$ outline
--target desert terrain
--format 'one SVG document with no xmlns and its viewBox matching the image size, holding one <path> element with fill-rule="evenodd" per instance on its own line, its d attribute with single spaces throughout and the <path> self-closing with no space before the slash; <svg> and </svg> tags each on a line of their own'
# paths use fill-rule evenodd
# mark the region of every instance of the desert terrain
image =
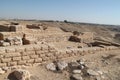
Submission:
<svg viewBox="0 0 120 80">
<path fill-rule="evenodd" d="M 3 35 L 0 39 L 3 40 L 8 43 L 5 39 L 5 38 L 17 36 L 22 37 L 20 36 L 25 34 L 27 37 L 23 37 L 23 44 L 19 43 L 18 44 L 2 45 L 0 47 L 0 60 L 1 64 L 5 63 L 7 65 L 0 65 L 1 71 L 6 71 L 0 74 L 0 80 L 120 80 L 120 26 L 116 25 L 107 25 L 97 24 L 83 23 L 60 21 L 25 21 L 21 20 L 15 21 L 11 20 L 7 21 L 2 21 L 1 19 L 0 24 L 1 25 L 7 25 L 13 22 L 20 23 L 18 24 L 23 26 L 23 31 L 17 31 L 21 34 L 14 33 L 9 32 L 11 31 L 6 31 L 0 25 L 0 36 Z M 21 69 L 29 71 L 30 76 L 27 76 L 31 79 L 19 79 L 15 76 L 16 75 L 11 73 L 17 69 Z M 41 49 L 40 52 L 38 46 L 42 46 L 42 48 L 47 48 L 44 46 L 48 46 L 47 49 Z M 36 29 L 33 24 L 40 25 L 40 27 L 37 26 Z M 18 53 L 22 54 L 21 55 L 13 56 Z M 6 51 L 2 53 L 3 49 L 4 47 Z M 26 53 L 24 53 L 23 48 L 25 49 Z M 27 26 L 25 25 L 30 25 L 29 27 L 25 28 Z M 36 49 L 35 50 L 35 54 L 33 49 L 32 48 Z M 10 56 L 7 56 L 9 52 Z M 27 61 L 25 62 L 20 62 L 22 61 Z M 30 59 L 29 57 L 25 56 L 30 56 Z M 17 27 L 14 28 L 17 29 Z M 1 44 L 3 44 L 2 41 Z M 7 59 L 10 58 L 10 60 Z M 83 35 L 86 34 L 85 36 Z M 6 37 L 7 34 L 8 36 Z M 15 47 L 15 52 L 14 50 Z M 21 52 L 16 52 L 19 51 Z M 16 54 L 11 54 L 14 53 Z M 38 57 L 39 54 L 39 59 Z M 19 57 L 20 59 L 17 58 Z"/>
</svg>

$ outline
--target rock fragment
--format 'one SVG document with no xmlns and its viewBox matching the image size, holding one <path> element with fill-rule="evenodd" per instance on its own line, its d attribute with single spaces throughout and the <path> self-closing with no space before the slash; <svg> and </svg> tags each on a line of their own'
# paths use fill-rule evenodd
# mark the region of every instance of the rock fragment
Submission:
<svg viewBox="0 0 120 80">
<path fill-rule="evenodd" d="M 73 70 L 73 73 L 76 74 L 80 74 L 81 72 L 81 70 Z"/>
<path fill-rule="evenodd" d="M 79 74 L 74 74 L 71 76 L 71 80 L 83 80 L 82 76 Z"/>
<path fill-rule="evenodd" d="M 65 69 L 68 65 L 69 64 L 64 61 L 59 61 L 58 63 L 57 61 L 57 66 L 59 70 L 61 70 Z"/>
<path fill-rule="evenodd" d="M 56 71 L 56 65 L 54 63 L 50 63 L 46 65 L 46 67 L 47 69 L 52 71 Z"/>
<path fill-rule="evenodd" d="M 15 77 L 19 80 L 30 80 L 30 76 L 31 76 L 29 72 L 29 71 L 21 69 L 18 69 L 13 72 Z"/>
<path fill-rule="evenodd" d="M 89 75 L 94 76 L 98 76 L 100 74 L 95 71 L 91 69 L 88 69 L 87 72 Z"/>
<path fill-rule="evenodd" d="M 3 71 L 1 67 L 0 70 L 0 75 L 4 74 L 5 73 L 4 69 Z"/>
</svg>

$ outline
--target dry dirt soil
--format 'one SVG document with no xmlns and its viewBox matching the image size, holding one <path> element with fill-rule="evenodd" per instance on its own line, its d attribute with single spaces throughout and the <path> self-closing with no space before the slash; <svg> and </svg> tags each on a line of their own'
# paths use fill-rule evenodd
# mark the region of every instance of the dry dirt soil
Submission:
<svg viewBox="0 0 120 80">
<path fill-rule="evenodd" d="M 104 73 L 104 77 L 107 79 L 100 79 L 103 80 L 120 80 L 120 50 L 112 50 L 114 51 L 100 52 L 93 54 L 89 54 L 82 56 L 77 57 L 73 57 L 65 59 L 63 59 L 64 61 L 69 62 L 81 59 L 85 59 L 85 63 L 89 66 L 90 69 L 99 70 L 103 72 Z M 45 64 L 37 66 L 26 68 L 32 75 L 31 78 L 31 80 L 71 80 L 70 77 L 70 72 L 69 72 L 65 70 L 64 70 L 61 72 L 53 72 L 46 69 L 46 64 L 48 63 L 45 63 Z M 5 79 L 9 74 L 10 72 L 6 73 L 4 75 L 0 75 L 0 80 L 5 80 Z M 83 80 L 90 80 L 89 78 L 87 79 L 84 78 Z"/>
<path fill-rule="evenodd" d="M 64 59 L 64 61 L 69 62 L 83 58 L 86 60 L 86 64 L 88 64 L 91 69 L 99 69 L 103 72 L 105 73 L 105 78 L 106 76 L 107 80 L 120 80 L 120 50 L 112 50 L 114 51 L 101 52 L 97 52 L 94 54 L 88 54 L 83 56 L 67 58 L 68 59 Z M 19 23 L 24 25 L 28 24 L 37 23 L 42 23 L 48 26 L 53 27 L 58 27 L 62 29 L 64 31 L 69 32 L 76 31 L 74 30 L 81 32 L 87 31 L 94 32 L 96 37 L 100 37 L 111 41 L 120 43 L 120 35 L 118 35 L 116 38 L 116 34 L 119 34 L 120 34 L 120 26 L 116 26 L 110 25 L 111 26 L 105 25 L 94 24 L 76 23 L 72 23 L 56 22 L 52 21 L 48 22 L 44 21 L 18 21 Z M 70 73 L 65 70 L 59 73 L 51 72 L 53 71 L 48 71 L 45 66 L 46 66 L 47 62 L 46 64 L 33 67 L 27 68 L 27 70 L 29 70 L 32 75 L 31 78 L 31 80 L 70 80 Z M 8 76 L 9 72 L 2 75 L 0 75 L 0 80 L 6 80 L 4 79 Z M 0 23 L 4 23 L 6 21 L 0 21 Z M 83 79 L 86 80 L 90 80 L 88 79 Z M 9 20 L 8 22 L 10 22 Z"/>
</svg>

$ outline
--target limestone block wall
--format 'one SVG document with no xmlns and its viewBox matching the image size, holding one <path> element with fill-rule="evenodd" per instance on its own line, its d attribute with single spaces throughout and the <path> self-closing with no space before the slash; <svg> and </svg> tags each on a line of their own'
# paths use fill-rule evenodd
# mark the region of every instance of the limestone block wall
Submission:
<svg viewBox="0 0 120 80">
<path fill-rule="evenodd" d="M 42 44 L 38 44 L 36 45 L 32 45 L 16 46 L 4 47 L 0 47 L 0 67 L 4 67 L 8 66 L 8 67 L 12 66 L 21 65 L 32 65 L 37 63 L 41 64 L 45 62 L 52 61 L 59 59 L 65 58 L 69 57 L 78 56 L 84 55 L 88 53 L 94 53 L 100 51 L 110 50 L 117 49 L 117 47 L 111 47 L 113 46 L 104 48 L 96 47 L 92 48 L 76 49 L 61 50 L 57 50 L 53 47 L 48 45 Z"/>
<path fill-rule="evenodd" d="M 43 45 L 24 45 L 26 46 L 22 46 L 6 47 L 0 47 L 0 67 L 8 66 L 23 65 L 30 65 L 36 63 L 41 63 L 45 61 L 52 60 L 54 59 L 54 56 L 53 56 L 56 51 L 55 49 L 50 47 L 51 46 Z"/>
<path fill-rule="evenodd" d="M 104 48 L 98 47 L 93 47 L 87 48 L 73 49 L 60 50 L 58 54 L 57 52 L 56 58 L 57 56 L 57 59 L 67 58 L 68 57 L 81 56 L 88 54 L 93 54 L 97 52 L 104 51 L 116 50 L 120 48 L 113 46 L 109 46 Z"/>
<path fill-rule="evenodd" d="M 3 40 L 9 37 L 21 37 L 22 38 L 24 33 L 20 32 L 0 32 L 0 40 Z"/>
<path fill-rule="evenodd" d="M 72 34 L 66 33 L 67 34 L 61 33 L 62 34 L 54 33 L 55 34 L 42 33 L 36 32 L 36 34 L 34 33 L 35 34 L 30 33 L 18 32 L 0 32 L 0 40 L 4 40 L 9 37 L 12 37 L 10 38 L 15 37 L 19 37 L 23 38 L 24 33 L 26 35 L 26 39 L 31 40 L 31 39 L 35 42 L 41 41 L 40 42 L 42 41 L 49 42 L 55 42 L 66 41 L 70 38 L 68 37 Z"/>
<path fill-rule="evenodd" d="M 27 40 L 32 39 L 36 39 L 33 41 L 39 41 L 39 42 L 43 41 L 48 42 L 57 42 L 66 41 L 70 38 L 68 37 L 72 34 L 67 33 L 69 34 L 59 33 L 50 34 L 46 33 L 38 33 L 36 34 L 26 33 L 26 39 L 29 39 Z"/>
<path fill-rule="evenodd" d="M 0 25 L 0 32 L 9 32 L 10 30 L 8 25 Z"/>
</svg>

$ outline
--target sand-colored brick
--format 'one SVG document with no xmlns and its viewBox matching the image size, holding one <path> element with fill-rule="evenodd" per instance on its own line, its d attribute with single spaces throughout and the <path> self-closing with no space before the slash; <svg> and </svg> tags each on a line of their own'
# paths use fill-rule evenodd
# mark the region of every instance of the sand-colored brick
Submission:
<svg viewBox="0 0 120 80">
<path fill-rule="evenodd" d="M 37 51 L 41 50 L 43 48 L 39 45 L 37 46 L 33 46 L 34 50 Z"/>
<path fill-rule="evenodd" d="M 22 59 L 25 60 L 29 60 L 31 58 L 28 56 L 22 56 Z"/>
<path fill-rule="evenodd" d="M 7 53 L 15 52 L 15 47 L 7 47 L 6 50 Z"/>
<path fill-rule="evenodd" d="M 33 45 L 28 45 L 30 46 L 26 46 L 25 49 L 26 53 L 28 51 L 33 51 L 34 50 Z"/>
<path fill-rule="evenodd" d="M 54 55 L 54 53 L 49 53 L 45 54 L 47 57 L 50 57 Z"/>
<path fill-rule="evenodd" d="M 47 61 L 50 60 L 50 57 L 46 57 L 48 56 L 42 58 L 43 61 Z M 53 59 L 53 56 L 52 57 Z"/>
<path fill-rule="evenodd" d="M 17 64 L 20 65 L 25 65 L 26 64 L 26 60 L 21 60 L 20 62 L 19 60 Z"/>
<path fill-rule="evenodd" d="M 72 52 L 72 50 L 66 50 L 67 55 L 68 54 L 71 54 Z"/>
<path fill-rule="evenodd" d="M 2 58 L 1 61 L 4 63 L 12 61 L 11 60 L 11 58 Z"/>
<path fill-rule="evenodd" d="M 21 46 L 18 46 L 15 48 L 16 52 L 24 52 L 25 51 L 25 47 Z"/>
<path fill-rule="evenodd" d="M 54 53 L 58 51 L 55 50 L 49 50 L 49 52 Z"/>
<path fill-rule="evenodd" d="M 38 63 L 42 62 L 42 58 L 37 58 L 39 59 L 35 59 L 35 63 Z"/>
<path fill-rule="evenodd" d="M 48 46 L 46 45 L 42 45 L 41 49 L 44 50 L 48 50 Z"/>
<path fill-rule="evenodd" d="M 36 54 L 43 54 L 45 52 L 43 51 L 36 51 Z"/>
<path fill-rule="evenodd" d="M 47 55 L 43 54 L 38 55 L 41 57 L 45 57 Z"/>
<path fill-rule="evenodd" d="M 6 52 L 5 49 L 6 48 L 0 47 L 0 54 L 2 54 Z"/>
<path fill-rule="evenodd" d="M 0 58 L 3 58 L 4 56 L 5 55 L 0 54 Z M 3 54 L 5 54 L 4 52 Z"/>
<path fill-rule="evenodd" d="M 33 59 L 29 59 L 31 60 L 27 60 L 27 63 L 34 63 L 35 60 Z"/>
<path fill-rule="evenodd" d="M 21 54 L 22 56 L 33 55 L 35 54 L 35 51 L 28 51 L 26 52 L 22 52 Z"/>
<path fill-rule="evenodd" d="M 40 56 L 38 55 L 30 55 L 31 60 L 32 59 L 37 58 Z"/>
<path fill-rule="evenodd" d="M 18 57 L 22 55 L 18 52 L 13 52 L 15 53 L 7 53 L 3 54 L 5 58 L 16 57 Z"/>
<path fill-rule="evenodd" d="M 10 62 L 6 65 L 9 66 L 16 66 L 17 64 L 17 62 Z"/>
<path fill-rule="evenodd" d="M 0 63 L 0 67 L 6 67 L 7 65 L 7 63 Z"/>
<path fill-rule="evenodd" d="M 21 59 L 21 57 L 13 57 L 13 59 L 11 60 L 16 61 L 20 61 Z"/>
</svg>

